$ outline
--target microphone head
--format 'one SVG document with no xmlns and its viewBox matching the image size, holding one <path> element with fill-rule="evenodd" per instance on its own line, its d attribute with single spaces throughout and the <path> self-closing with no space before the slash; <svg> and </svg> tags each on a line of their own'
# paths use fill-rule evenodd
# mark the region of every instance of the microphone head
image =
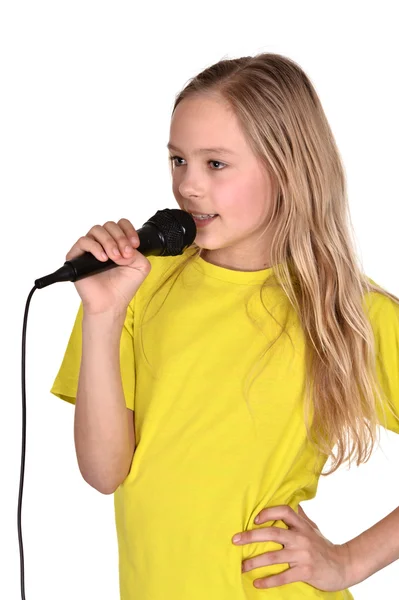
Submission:
<svg viewBox="0 0 399 600">
<path fill-rule="evenodd" d="M 156 212 L 149 220 L 144 223 L 143 228 L 148 224 L 156 227 L 159 231 L 163 238 L 163 248 L 159 255 L 168 256 L 173 256 L 181 254 L 188 247 L 194 242 L 197 232 L 196 224 L 193 218 L 189 213 L 179 209 L 163 209 Z"/>
</svg>

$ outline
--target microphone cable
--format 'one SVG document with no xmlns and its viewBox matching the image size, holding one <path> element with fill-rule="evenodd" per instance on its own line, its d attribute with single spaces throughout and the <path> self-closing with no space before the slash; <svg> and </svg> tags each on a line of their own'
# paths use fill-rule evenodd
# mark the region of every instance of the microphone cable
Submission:
<svg viewBox="0 0 399 600">
<path fill-rule="evenodd" d="M 20 482 L 18 501 L 18 508 L 17 521 L 19 545 L 20 550 L 21 588 L 21 596 L 22 600 L 26 600 L 25 595 L 25 583 L 24 558 L 21 522 L 23 485 L 25 469 L 26 430 L 26 379 L 25 375 L 26 355 L 26 341 L 27 319 L 28 312 L 31 299 L 35 290 L 38 289 L 35 285 L 30 292 L 27 299 L 23 321 L 22 340 L 22 359 L 21 372 L 22 394 L 22 448 L 21 459 Z"/>
</svg>

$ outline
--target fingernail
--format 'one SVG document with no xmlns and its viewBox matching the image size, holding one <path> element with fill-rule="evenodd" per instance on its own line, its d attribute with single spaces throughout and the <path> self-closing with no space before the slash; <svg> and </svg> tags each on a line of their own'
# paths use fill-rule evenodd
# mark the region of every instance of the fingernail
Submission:
<svg viewBox="0 0 399 600">
<path fill-rule="evenodd" d="M 233 541 L 233 542 L 237 542 L 240 541 L 241 537 L 241 535 L 240 534 L 236 534 L 235 536 L 234 534 Z"/>
<path fill-rule="evenodd" d="M 118 249 L 117 248 L 113 248 L 113 254 L 116 256 L 120 256 L 120 253 Z"/>
<path fill-rule="evenodd" d="M 132 249 L 130 246 L 126 246 L 125 248 L 125 252 L 128 253 L 129 253 L 133 250 Z"/>
</svg>

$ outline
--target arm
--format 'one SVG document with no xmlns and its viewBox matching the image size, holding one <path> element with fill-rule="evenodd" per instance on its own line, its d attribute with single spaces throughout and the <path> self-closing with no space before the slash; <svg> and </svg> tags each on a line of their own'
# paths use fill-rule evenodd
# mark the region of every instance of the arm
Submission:
<svg viewBox="0 0 399 600">
<path fill-rule="evenodd" d="M 347 548 L 349 558 L 351 567 L 348 574 L 350 581 L 348 585 L 351 586 L 363 581 L 378 571 L 399 559 L 399 506 L 387 516 L 367 530 L 343 545 Z"/>
<path fill-rule="evenodd" d="M 128 420 L 128 412 L 125 403 L 120 370 L 120 341 L 125 315 L 106 314 L 92 315 L 83 314 L 82 325 L 82 354 L 77 392 L 74 422 L 74 435 L 76 452 L 80 471 L 86 482 L 99 491 L 105 494 L 112 493 L 126 477 L 130 469 L 134 451 L 134 430 Z"/>
</svg>

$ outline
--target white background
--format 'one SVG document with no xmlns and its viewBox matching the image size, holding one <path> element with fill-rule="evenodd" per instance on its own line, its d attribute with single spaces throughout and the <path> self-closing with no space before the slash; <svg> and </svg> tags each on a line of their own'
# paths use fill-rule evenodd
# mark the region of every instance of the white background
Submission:
<svg viewBox="0 0 399 600">
<path fill-rule="evenodd" d="M 171 189 L 166 147 L 174 98 L 192 76 L 219 60 L 269 51 L 284 54 L 299 63 L 314 83 L 342 154 L 347 174 L 351 212 L 359 251 L 367 275 L 399 296 L 399 279 L 397 265 L 398 167 L 398 41 L 394 2 L 226 2 L 137 2 L 41 1 L 29 2 L 3 2 L 0 11 L 0 190 L 3 219 L 1 233 L 3 283 L 1 296 L 2 414 L 0 421 L 1 488 L 0 537 L 1 568 L 0 597 L 9 600 L 20 599 L 20 559 L 17 532 L 17 506 L 20 476 L 22 413 L 21 384 L 21 340 L 25 303 L 35 279 L 61 267 L 72 244 L 94 224 L 126 217 L 138 228 L 160 208 L 178 208 Z M 72 283 L 64 282 L 35 292 L 30 307 L 27 338 L 27 448 L 22 516 L 26 593 L 26 600 L 113 600 L 119 598 L 117 548 L 112 496 L 101 495 L 80 477 L 73 440 L 74 407 L 48 393 L 60 364 L 80 300 Z M 350 540 L 399 506 L 399 437 L 382 429 L 381 446 L 366 465 L 347 467 L 320 481 L 317 497 L 302 506 L 326 537 L 337 543 Z M 356 600 L 397 598 L 399 560 L 351 589 Z"/>
</svg>

